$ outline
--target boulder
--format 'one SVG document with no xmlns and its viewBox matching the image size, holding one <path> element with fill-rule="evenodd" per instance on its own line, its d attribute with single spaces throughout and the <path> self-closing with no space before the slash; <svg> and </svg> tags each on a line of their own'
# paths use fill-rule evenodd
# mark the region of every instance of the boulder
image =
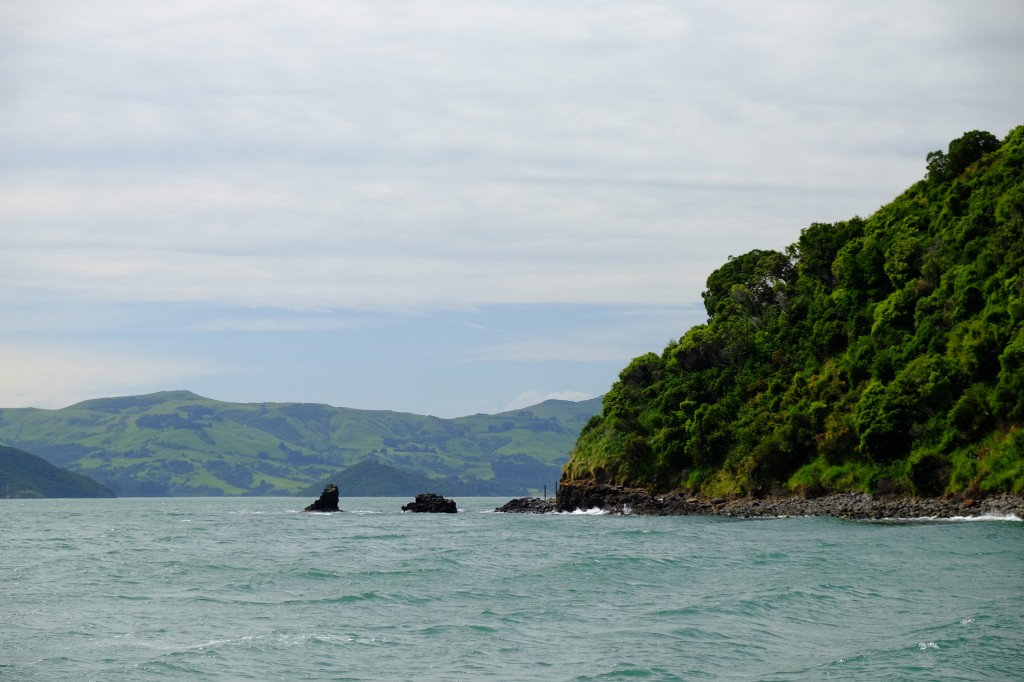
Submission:
<svg viewBox="0 0 1024 682">
<path fill-rule="evenodd" d="M 339 507 L 339 491 L 336 485 L 332 483 L 326 486 L 318 499 L 303 510 L 307 512 L 337 512 L 341 511 Z"/>
<path fill-rule="evenodd" d="M 422 513 L 457 513 L 456 504 L 454 500 L 448 499 L 434 493 L 425 493 L 421 494 L 417 494 L 414 502 L 402 506 L 402 511 L 408 511 Z"/>
<path fill-rule="evenodd" d="M 502 506 L 495 509 L 496 512 L 511 513 L 536 513 L 541 514 L 555 511 L 555 498 L 544 499 L 529 497 L 524 497 L 511 500 Z"/>
</svg>

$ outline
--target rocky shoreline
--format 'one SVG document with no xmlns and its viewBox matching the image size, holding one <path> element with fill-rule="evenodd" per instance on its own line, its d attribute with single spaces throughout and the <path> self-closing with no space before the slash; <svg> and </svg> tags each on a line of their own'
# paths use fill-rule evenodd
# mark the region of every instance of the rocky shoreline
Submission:
<svg viewBox="0 0 1024 682">
<path fill-rule="evenodd" d="M 656 494 L 646 489 L 604 485 L 566 483 L 561 486 L 555 499 L 517 498 L 494 510 L 509 513 L 529 513 L 566 512 L 599 508 L 607 513 L 655 516 L 692 515 L 755 518 L 806 516 L 826 516 L 847 519 L 914 519 L 992 516 L 1014 516 L 1024 519 L 1024 496 L 1004 494 L 975 498 L 920 498 L 860 493 L 843 493 L 811 498 L 792 497 L 736 498 L 708 498 L 681 493 Z"/>
</svg>

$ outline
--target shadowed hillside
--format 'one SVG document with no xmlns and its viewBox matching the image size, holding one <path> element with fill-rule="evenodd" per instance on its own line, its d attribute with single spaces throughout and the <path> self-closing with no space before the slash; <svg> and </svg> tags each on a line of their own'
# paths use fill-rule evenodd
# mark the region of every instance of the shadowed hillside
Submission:
<svg viewBox="0 0 1024 682">
<path fill-rule="evenodd" d="M 114 497 L 113 493 L 95 481 L 84 476 L 56 467 L 45 460 L 15 448 L 0 446 L 0 498 L 8 499 L 19 498 L 105 498 Z"/>
</svg>

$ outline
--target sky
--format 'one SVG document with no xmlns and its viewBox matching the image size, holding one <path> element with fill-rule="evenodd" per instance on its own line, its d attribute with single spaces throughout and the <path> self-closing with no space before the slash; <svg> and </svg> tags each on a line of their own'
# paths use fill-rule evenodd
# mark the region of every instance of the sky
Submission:
<svg viewBox="0 0 1024 682">
<path fill-rule="evenodd" d="M 1024 4 L 1017 0 L 696 1 L 600 0 L 180 0 L 175 2 L 2 0 L 0 21 L 0 407 L 60 408 L 90 398 L 186 389 L 213 399 L 236 402 L 310 402 L 451 417 L 516 409 L 550 398 L 580 400 L 605 393 L 632 358 L 663 347 L 706 319 L 700 298 L 707 276 L 729 258 L 754 249 L 785 249 L 807 225 L 869 215 L 925 175 L 925 155 L 972 129 L 1004 136 L 1024 120 Z"/>
</svg>

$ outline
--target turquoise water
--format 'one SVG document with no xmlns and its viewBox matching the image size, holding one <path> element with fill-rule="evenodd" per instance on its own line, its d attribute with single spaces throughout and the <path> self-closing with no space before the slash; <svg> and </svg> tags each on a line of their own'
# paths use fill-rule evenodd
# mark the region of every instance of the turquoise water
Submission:
<svg viewBox="0 0 1024 682">
<path fill-rule="evenodd" d="M 510 515 L 487 512 L 506 499 L 459 499 L 459 515 L 401 514 L 397 498 L 342 499 L 343 514 L 301 514 L 307 499 L 185 499 L 0 501 L 0 680 L 512 680 L 711 679 L 790 680 L 847 679 L 939 679 L 1016 680 L 1024 678 L 1024 523 L 1017 521 L 874 523 L 802 518 L 743 521 L 717 518 L 577 515 Z"/>
</svg>

